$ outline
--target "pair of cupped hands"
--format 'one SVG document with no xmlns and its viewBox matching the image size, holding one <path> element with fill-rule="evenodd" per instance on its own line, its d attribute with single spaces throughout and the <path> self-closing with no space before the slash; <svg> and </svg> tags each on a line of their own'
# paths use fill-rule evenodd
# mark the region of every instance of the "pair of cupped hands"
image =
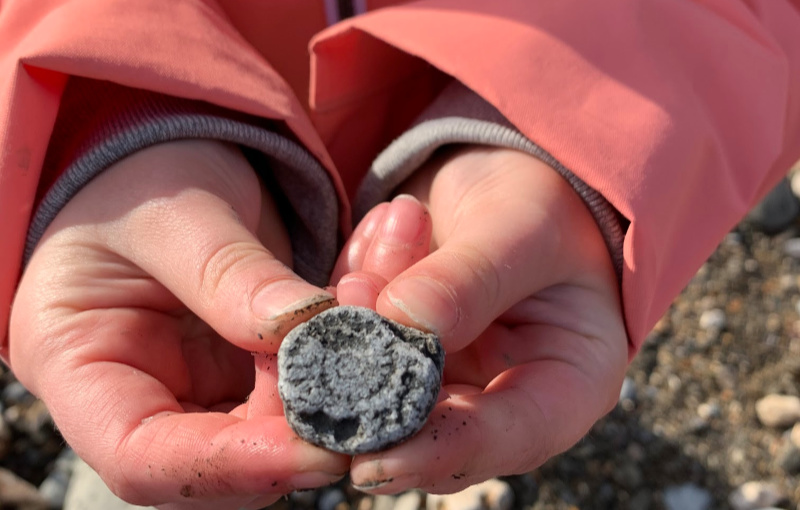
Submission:
<svg viewBox="0 0 800 510">
<path fill-rule="evenodd" d="M 511 150 L 465 146 L 433 159 L 404 184 L 392 202 L 379 204 L 361 221 L 342 251 L 327 289 L 315 287 L 291 272 L 291 244 L 273 199 L 237 147 L 211 141 L 180 141 L 155 146 L 130 156 L 94 179 L 64 207 L 41 240 L 23 275 L 12 310 L 10 337 L 12 367 L 20 381 L 45 402 L 65 439 L 98 473 L 116 494 L 133 503 L 168 508 L 262 508 L 292 490 L 329 485 L 349 472 L 354 486 L 371 493 L 394 493 L 415 487 L 434 493 L 453 492 L 494 476 L 527 472 L 573 444 L 616 403 L 627 360 L 627 347 L 616 278 L 596 223 L 572 188 L 551 167 L 529 155 Z M 318 448 L 299 439 L 286 424 L 277 390 L 276 351 L 289 327 L 337 303 L 371 307 L 386 317 L 438 334 L 447 353 L 440 399 L 424 429 L 408 441 L 385 452 L 350 457 Z"/>
</svg>

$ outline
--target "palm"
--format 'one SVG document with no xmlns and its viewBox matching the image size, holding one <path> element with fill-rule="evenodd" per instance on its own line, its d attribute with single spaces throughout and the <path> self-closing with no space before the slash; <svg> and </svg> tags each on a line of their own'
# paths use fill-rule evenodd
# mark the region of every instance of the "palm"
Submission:
<svg viewBox="0 0 800 510">
<path fill-rule="evenodd" d="M 127 261 L 115 255 L 99 253 L 91 266 L 105 268 L 102 274 L 86 280 L 84 286 L 100 290 L 93 297 L 102 307 L 95 308 L 95 303 L 87 302 L 75 304 L 78 309 L 92 310 L 93 319 L 106 326 L 97 329 L 95 334 L 108 339 L 113 332 L 105 327 L 126 330 L 115 342 L 97 342 L 85 347 L 92 350 L 81 358 L 88 365 L 95 365 L 98 372 L 109 371 L 109 363 L 138 370 L 154 379 L 166 396 L 170 395 L 187 411 L 214 410 L 228 412 L 243 402 L 254 387 L 253 356 L 225 340 L 189 310 L 162 285 Z M 117 283 L 114 287 L 102 286 L 110 279 Z M 76 294 L 86 296 L 76 284 Z"/>
</svg>

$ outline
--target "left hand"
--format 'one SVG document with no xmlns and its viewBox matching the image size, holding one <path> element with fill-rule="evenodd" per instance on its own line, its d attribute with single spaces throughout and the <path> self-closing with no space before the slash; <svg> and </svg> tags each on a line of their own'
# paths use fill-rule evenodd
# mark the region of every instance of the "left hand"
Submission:
<svg viewBox="0 0 800 510">
<path fill-rule="evenodd" d="M 291 244 L 272 193 L 264 187 L 238 147 L 209 140 L 180 140 L 152 146 L 123 159 L 92 180 L 59 212 L 35 251 L 19 285 L 10 321 L 10 356 L 18 379 L 45 402 L 65 439 L 119 497 L 136 504 L 175 510 L 262 508 L 290 491 L 329 485 L 346 474 L 350 459 L 299 440 L 286 422 L 277 393 L 274 356 L 284 335 L 293 325 L 334 304 L 332 295 L 306 282 L 290 270 Z"/>
<path fill-rule="evenodd" d="M 616 403 L 627 362 L 627 345 L 616 277 L 606 248 L 594 219 L 569 184 L 553 169 L 532 156 L 512 150 L 469 147 L 429 162 L 400 191 L 419 198 L 399 197 L 372 210 L 359 225 L 340 258 L 333 276 L 340 303 L 374 307 L 383 316 L 438 334 L 447 352 L 441 398 L 421 433 L 389 451 L 355 457 L 350 474 L 355 487 L 374 493 L 396 493 L 413 487 L 436 493 L 454 492 L 492 477 L 527 472 L 576 443 Z"/>
</svg>

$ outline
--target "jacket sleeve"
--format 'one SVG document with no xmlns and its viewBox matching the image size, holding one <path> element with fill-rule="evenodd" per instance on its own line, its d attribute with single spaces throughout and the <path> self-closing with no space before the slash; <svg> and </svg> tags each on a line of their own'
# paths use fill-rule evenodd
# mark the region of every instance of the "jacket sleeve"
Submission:
<svg viewBox="0 0 800 510">
<path fill-rule="evenodd" d="M 336 196 L 339 217 L 336 221 L 343 233 L 349 228 L 348 206 L 341 182 L 309 118 L 287 84 L 251 46 L 237 33 L 215 1 L 191 0 L 168 2 L 157 0 L 45 0 L 34 2 L 7 0 L 0 3 L 0 75 L 4 77 L 0 82 L 0 237 L 3 247 L 0 254 L 0 358 L 8 359 L 7 333 L 10 304 L 21 271 L 27 232 L 38 197 L 46 196 L 48 185 L 58 181 L 58 176 L 42 174 L 48 144 L 71 76 L 111 82 L 128 88 L 196 101 L 263 119 L 273 119 L 289 137 L 308 149 L 311 156 L 320 163 Z"/>
<path fill-rule="evenodd" d="M 454 77 L 489 102 L 523 134 L 604 197 L 630 223 L 624 238 L 621 289 L 632 357 L 661 315 L 726 233 L 780 178 L 800 156 L 800 0 L 727 0 L 689 1 L 614 0 L 610 2 L 502 0 L 423 0 L 371 13 L 329 30 L 314 42 L 313 67 L 317 89 L 312 91 L 312 104 L 327 118 L 355 118 L 340 113 L 358 101 L 370 101 L 382 94 L 387 116 L 403 114 L 390 108 L 393 102 L 401 103 L 405 84 L 414 84 L 424 74 L 441 73 Z M 354 47 L 361 58 L 357 66 L 336 57 L 335 47 Z M 380 84 L 369 80 L 367 74 L 382 76 Z"/>
<path fill-rule="evenodd" d="M 600 193 L 590 187 L 541 148 L 537 146 L 520 133 L 491 105 L 459 82 L 453 81 L 423 113 L 412 126 L 381 152 L 372 164 L 364 178 L 353 201 L 354 222 L 360 221 L 368 211 L 380 202 L 390 200 L 394 190 L 417 171 L 439 148 L 450 145 L 477 145 L 508 148 L 528 153 L 551 166 L 567 181 L 581 198 L 597 223 L 609 253 L 617 277 L 621 282 L 622 268 L 622 242 L 627 223 Z"/>
<path fill-rule="evenodd" d="M 39 185 L 41 199 L 37 198 L 35 211 L 28 230 L 24 260 L 26 264 L 49 224 L 69 200 L 98 174 L 135 152 L 156 144 L 185 139 L 208 139 L 226 142 L 240 146 L 254 169 L 277 199 L 284 223 L 292 241 L 293 268 L 301 277 L 318 286 L 327 285 L 338 253 L 338 207 L 336 193 L 325 170 L 304 148 L 292 140 L 281 124 L 197 101 L 126 87 L 108 82 L 72 77 L 66 86 L 45 158 Z"/>
</svg>

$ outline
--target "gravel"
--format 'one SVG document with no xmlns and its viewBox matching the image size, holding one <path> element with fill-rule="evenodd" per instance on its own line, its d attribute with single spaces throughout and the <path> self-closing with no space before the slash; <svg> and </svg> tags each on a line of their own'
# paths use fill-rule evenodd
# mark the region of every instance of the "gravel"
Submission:
<svg viewBox="0 0 800 510">
<path fill-rule="evenodd" d="M 566 453 L 551 460 L 535 472 L 501 479 L 513 490 L 513 508 L 536 510 L 624 510 L 669 509 L 669 497 L 682 487 L 710 509 L 733 510 L 771 507 L 792 510 L 800 509 L 800 479 L 791 447 L 798 448 L 792 438 L 800 438 L 800 425 L 767 426 L 759 420 L 756 402 L 770 395 L 800 397 L 800 255 L 787 254 L 786 246 L 800 245 L 800 229 L 796 224 L 781 233 L 771 237 L 742 224 L 727 237 L 661 319 L 628 371 L 626 385 L 618 407 L 592 428 L 587 437 Z M 0 407 L 5 425 L 0 428 L 0 448 L 5 444 L 6 454 L 0 457 L 0 467 L 38 488 L 54 467 L 63 443 L 50 421 L 42 419 L 41 408 L 25 419 L 35 401 L 18 389 L 8 371 L 0 375 Z M 394 510 L 398 499 L 365 497 L 344 482 L 336 487 L 347 499 L 336 503 L 335 510 Z M 324 490 L 293 495 L 273 505 L 273 509 L 314 509 Z M 407 496 L 403 504 L 416 502 L 420 508 L 426 508 L 426 495 Z M 340 498 L 333 493 L 327 503 Z"/>
</svg>

